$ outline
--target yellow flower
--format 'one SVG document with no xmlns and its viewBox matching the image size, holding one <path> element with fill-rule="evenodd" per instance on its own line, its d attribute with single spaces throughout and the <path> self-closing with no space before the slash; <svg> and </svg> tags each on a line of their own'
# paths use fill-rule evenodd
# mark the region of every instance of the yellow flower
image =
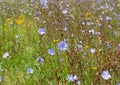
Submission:
<svg viewBox="0 0 120 85">
<path fill-rule="evenodd" d="M 86 47 L 85 45 L 85 48 L 89 48 L 88 44 Z"/>
<path fill-rule="evenodd" d="M 96 68 L 98 67 L 93 67 L 94 70 L 98 69 Z"/>
<path fill-rule="evenodd" d="M 7 32 L 9 30 L 6 28 L 4 28 L 4 32 Z"/>
<path fill-rule="evenodd" d="M 25 18 L 23 15 L 21 17 L 20 15 L 16 21 L 16 23 L 20 25 L 21 24 L 24 22 Z"/>
<path fill-rule="evenodd" d="M 93 14 L 90 12 L 88 12 L 85 14 L 87 19 L 89 19 L 89 20 L 94 18 Z"/>
<path fill-rule="evenodd" d="M 102 39 L 100 37 L 99 40 L 100 44 L 102 41 Z"/>
<path fill-rule="evenodd" d="M 17 24 L 21 24 L 25 21 L 20 19 L 19 19 L 17 20 L 16 21 Z"/>
<path fill-rule="evenodd" d="M 59 40 L 53 40 L 54 44 L 55 43 L 59 42 Z"/>
<path fill-rule="evenodd" d="M 10 20 L 12 19 L 8 18 L 7 17 L 6 22 L 10 22 Z"/>
</svg>

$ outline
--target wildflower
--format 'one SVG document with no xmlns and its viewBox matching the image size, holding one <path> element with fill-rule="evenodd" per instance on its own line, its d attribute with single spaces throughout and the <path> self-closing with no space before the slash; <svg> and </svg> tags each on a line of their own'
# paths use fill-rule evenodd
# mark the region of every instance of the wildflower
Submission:
<svg viewBox="0 0 120 85">
<path fill-rule="evenodd" d="M 106 44 L 107 48 L 111 48 L 111 45 L 108 43 Z"/>
<path fill-rule="evenodd" d="M 38 57 L 37 60 L 40 64 L 43 64 L 44 63 L 44 59 L 42 57 Z"/>
<path fill-rule="evenodd" d="M 66 27 L 65 26 L 64 31 L 67 31 L 69 29 Z"/>
<path fill-rule="evenodd" d="M 96 32 L 93 34 L 100 35 L 100 32 Z"/>
<path fill-rule="evenodd" d="M 115 49 L 119 51 L 120 51 L 120 46 L 116 46 Z"/>
<path fill-rule="evenodd" d="M 93 67 L 94 70 L 98 69 L 96 68 L 98 67 Z"/>
<path fill-rule="evenodd" d="M 76 45 L 78 48 L 82 48 L 83 47 L 82 44 L 78 44 Z"/>
<path fill-rule="evenodd" d="M 52 55 L 56 54 L 55 53 L 54 49 L 50 48 L 52 49 L 48 49 L 48 54 Z"/>
<path fill-rule="evenodd" d="M 100 23 L 98 23 L 99 28 L 101 26 L 103 25 Z"/>
<path fill-rule="evenodd" d="M 16 20 L 16 23 L 20 25 L 21 24 L 25 21 L 21 19 L 17 19 L 19 20 Z"/>
<path fill-rule="evenodd" d="M 108 25 L 109 28 L 114 28 L 110 25 Z"/>
<path fill-rule="evenodd" d="M 2 76 L 0 76 L 0 83 L 2 80 Z"/>
<path fill-rule="evenodd" d="M 64 60 L 61 58 L 59 58 L 59 61 L 62 62 Z"/>
<path fill-rule="evenodd" d="M 77 81 L 76 84 L 79 85 L 82 83 L 79 81 Z"/>
<path fill-rule="evenodd" d="M 108 21 L 112 19 L 111 17 L 107 16 L 106 15 L 106 20 L 108 20 Z"/>
<path fill-rule="evenodd" d="M 64 14 L 67 14 L 68 10 L 67 12 L 67 9 L 66 9 L 62 10 L 63 15 Z"/>
<path fill-rule="evenodd" d="M 53 40 L 54 43 L 56 43 L 60 40 Z"/>
<path fill-rule="evenodd" d="M 39 34 L 42 35 L 46 33 L 46 29 L 44 28 L 39 28 L 38 31 Z"/>
<path fill-rule="evenodd" d="M 118 85 L 120 85 L 120 83 L 115 84 Z"/>
<path fill-rule="evenodd" d="M 15 38 L 18 39 L 19 37 L 19 35 L 15 35 Z"/>
<path fill-rule="evenodd" d="M 67 77 L 70 82 L 72 82 L 76 80 L 78 80 L 78 79 L 77 75 L 73 76 L 75 75 L 69 74 Z"/>
<path fill-rule="evenodd" d="M 64 41 L 62 41 L 58 43 L 58 47 L 60 51 L 64 51 L 68 49 L 68 43 Z"/>
<path fill-rule="evenodd" d="M 32 74 L 33 73 L 33 69 L 32 68 L 28 68 L 27 71 L 27 72 Z"/>
<path fill-rule="evenodd" d="M 102 72 L 101 77 L 105 80 L 107 80 L 111 78 L 111 76 L 108 70 L 106 70 Z"/>
<path fill-rule="evenodd" d="M 7 22 L 9 23 L 11 20 L 11 18 L 7 18 L 6 21 Z"/>
<path fill-rule="evenodd" d="M 113 33 L 115 37 L 116 36 L 119 34 L 116 32 Z"/>
<path fill-rule="evenodd" d="M 86 44 L 85 48 L 89 48 L 88 44 L 87 46 Z"/>
<path fill-rule="evenodd" d="M 86 22 L 87 25 L 93 25 L 95 23 L 91 22 Z"/>
<path fill-rule="evenodd" d="M 92 29 L 88 31 L 90 32 L 88 33 L 94 34 L 95 34 L 95 33 L 94 29 Z"/>
<path fill-rule="evenodd" d="M 96 51 L 95 48 L 91 48 L 90 51 L 92 53 L 94 53 Z"/>
<path fill-rule="evenodd" d="M 5 52 L 3 55 L 3 58 L 7 58 L 9 56 L 9 52 Z"/>
<path fill-rule="evenodd" d="M 41 6 L 42 4 L 44 8 L 48 8 L 47 1 L 48 0 L 40 0 L 41 4 Z"/>
<path fill-rule="evenodd" d="M 4 28 L 4 31 L 7 32 L 8 30 L 8 28 Z"/>
</svg>

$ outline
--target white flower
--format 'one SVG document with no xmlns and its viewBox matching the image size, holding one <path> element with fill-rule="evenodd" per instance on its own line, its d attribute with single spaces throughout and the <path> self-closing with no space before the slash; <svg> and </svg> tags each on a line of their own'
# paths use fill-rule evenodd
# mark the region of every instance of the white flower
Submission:
<svg viewBox="0 0 120 85">
<path fill-rule="evenodd" d="M 92 29 L 88 31 L 90 32 L 88 33 L 94 34 L 95 34 L 95 33 L 94 29 Z"/>
<path fill-rule="evenodd" d="M 16 40 L 18 37 L 19 39 L 19 35 L 15 35 Z"/>
<path fill-rule="evenodd" d="M 101 77 L 105 80 L 107 80 L 111 78 L 111 76 L 108 70 L 106 70 L 102 72 Z"/>
<path fill-rule="evenodd" d="M 94 53 L 96 51 L 95 48 L 91 48 L 90 51 L 92 53 Z"/>
<path fill-rule="evenodd" d="M 5 52 L 3 55 L 3 58 L 7 58 L 9 56 L 9 52 Z"/>
<path fill-rule="evenodd" d="M 63 12 L 61 13 L 66 14 L 68 12 L 67 9 L 65 9 L 61 11 Z"/>
</svg>

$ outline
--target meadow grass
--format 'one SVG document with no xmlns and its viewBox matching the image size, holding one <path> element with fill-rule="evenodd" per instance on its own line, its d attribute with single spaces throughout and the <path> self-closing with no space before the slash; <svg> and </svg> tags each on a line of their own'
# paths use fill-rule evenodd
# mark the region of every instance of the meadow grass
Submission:
<svg viewBox="0 0 120 85">
<path fill-rule="evenodd" d="M 47 2 L 40 2 L 43 0 L 0 0 L 0 84 L 3 85 L 120 85 L 120 25 L 120 0 L 47 0 Z M 108 74 L 102 74 L 108 71 Z M 52 52 L 47 50 L 52 49 Z M 41 28 L 43 29 L 41 32 Z"/>
</svg>

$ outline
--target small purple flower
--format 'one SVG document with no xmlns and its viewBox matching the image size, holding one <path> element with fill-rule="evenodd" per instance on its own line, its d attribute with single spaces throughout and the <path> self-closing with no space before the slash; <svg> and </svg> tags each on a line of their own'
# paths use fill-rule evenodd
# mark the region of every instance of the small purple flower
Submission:
<svg viewBox="0 0 120 85">
<path fill-rule="evenodd" d="M 0 83 L 2 80 L 2 76 L 0 76 Z"/>
<path fill-rule="evenodd" d="M 120 85 L 120 83 L 115 84 L 118 85 Z"/>
<path fill-rule="evenodd" d="M 112 19 L 111 17 L 107 16 L 106 15 L 106 20 L 108 20 L 108 21 Z"/>
<path fill-rule="evenodd" d="M 58 48 L 60 51 L 64 51 L 68 49 L 68 43 L 64 41 L 62 41 L 58 43 Z"/>
<path fill-rule="evenodd" d="M 120 47 L 118 46 L 116 46 L 115 49 L 119 51 L 120 51 Z"/>
<path fill-rule="evenodd" d="M 107 80 L 111 78 L 111 76 L 108 70 L 106 70 L 102 72 L 101 77 L 105 80 Z"/>
<path fill-rule="evenodd" d="M 27 72 L 32 74 L 33 73 L 33 69 L 32 68 L 28 68 L 27 71 Z"/>
<path fill-rule="evenodd" d="M 74 80 L 78 80 L 78 79 L 77 75 L 73 76 L 75 75 L 69 74 L 67 77 L 67 79 L 71 82 L 76 81 Z"/>
<path fill-rule="evenodd" d="M 79 81 L 77 81 L 76 84 L 79 85 L 82 83 Z"/>
<path fill-rule="evenodd" d="M 115 37 L 116 36 L 119 34 L 116 32 L 113 33 Z"/>
<path fill-rule="evenodd" d="M 117 19 L 120 20 L 120 18 Z"/>
<path fill-rule="evenodd" d="M 69 29 L 66 27 L 65 26 L 64 31 L 67 31 Z"/>
<path fill-rule="evenodd" d="M 44 63 L 44 59 L 42 57 L 38 57 L 37 60 L 40 64 L 43 64 Z"/>
<path fill-rule="evenodd" d="M 42 4 L 44 8 L 48 8 L 47 1 L 48 0 L 40 0 L 41 4 L 41 6 Z"/>
<path fill-rule="evenodd" d="M 48 49 L 48 54 L 52 55 L 56 54 L 55 53 L 54 49 L 50 48 L 52 49 Z"/>
<path fill-rule="evenodd" d="M 39 28 L 38 31 L 39 34 L 42 35 L 46 33 L 46 29 L 44 28 Z"/>
<path fill-rule="evenodd" d="M 35 11 L 34 16 L 37 16 L 42 13 L 40 12 L 36 12 Z"/>
<path fill-rule="evenodd" d="M 111 45 L 108 43 L 106 44 L 107 48 L 111 48 Z"/>
</svg>

